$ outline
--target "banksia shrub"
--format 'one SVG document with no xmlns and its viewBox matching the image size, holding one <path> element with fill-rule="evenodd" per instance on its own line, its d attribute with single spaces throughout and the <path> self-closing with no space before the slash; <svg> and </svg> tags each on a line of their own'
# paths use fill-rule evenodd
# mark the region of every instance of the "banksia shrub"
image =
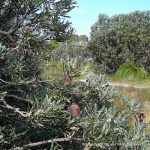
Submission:
<svg viewBox="0 0 150 150">
<path fill-rule="evenodd" d="M 21 104 L 26 103 L 25 108 L 23 109 L 19 109 L 20 105 L 16 107 L 12 108 L 11 103 L 9 104 L 6 100 L 5 93 L 1 93 L 0 97 L 1 101 L 0 106 L 3 109 L 0 112 L 0 126 L 2 126 L 2 131 L 0 130 L 0 149 L 13 149 L 17 147 L 24 147 L 24 145 L 30 144 L 38 142 L 41 145 L 33 147 L 33 149 L 50 149 L 51 144 L 43 145 L 43 141 L 57 139 L 67 139 L 68 141 L 60 142 L 58 145 L 63 149 L 67 149 L 74 150 L 79 149 L 83 150 L 85 147 L 85 143 L 90 143 L 90 149 L 92 149 L 92 145 L 97 145 L 105 143 L 109 144 L 117 145 L 118 143 L 125 149 L 127 144 L 133 143 L 130 148 L 137 143 L 143 148 L 147 143 L 146 135 L 143 128 L 137 132 L 135 128 L 130 128 L 130 123 L 129 119 L 135 115 L 141 109 L 137 102 L 119 97 L 123 101 L 125 110 L 121 110 L 113 105 L 113 101 L 115 101 L 118 95 L 115 89 L 109 85 L 107 77 L 104 75 L 97 75 L 90 73 L 86 75 L 86 81 L 74 80 L 75 76 L 71 76 L 70 79 L 70 74 L 74 75 L 73 73 L 69 72 L 69 76 L 66 72 L 62 80 L 55 81 L 46 83 L 42 85 L 38 89 L 38 84 L 34 83 L 30 84 L 32 85 L 30 91 L 37 91 L 32 93 L 30 100 L 26 99 L 20 101 Z M 73 147 L 71 139 L 81 139 L 81 142 L 74 141 L 77 145 Z M 78 148 L 76 146 L 80 144 L 82 147 Z M 99 150 L 99 147 L 94 148 Z M 145 145 L 139 144 L 141 142 Z M 5 143 L 2 141 L 6 141 Z"/>
</svg>

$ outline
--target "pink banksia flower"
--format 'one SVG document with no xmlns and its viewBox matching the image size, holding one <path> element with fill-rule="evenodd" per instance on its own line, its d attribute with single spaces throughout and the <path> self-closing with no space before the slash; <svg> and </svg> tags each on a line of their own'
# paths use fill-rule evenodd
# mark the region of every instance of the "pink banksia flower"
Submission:
<svg viewBox="0 0 150 150">
<path fill-rule="evenodd" d="M 27 27 L 26 30 L 28 32 L 32 32 L 33 30 L 33 28 L 31 27 Z"/>
<path fill-rule="evenodd" d="M 80 106 L 78 104 L 74 103 L 73 103 L 69 106 L 68 110 L 70 114 L 72 117 L 76 117 L 80 116 L 80 111 L 81 113 Z"/>
<path fill-rule="evenodd" d="M 63 80 L 63 84 L 66 86 L 71 84 L 71 77 L 70 79 L 69 75 L 65 75 Z"/>
</svg>

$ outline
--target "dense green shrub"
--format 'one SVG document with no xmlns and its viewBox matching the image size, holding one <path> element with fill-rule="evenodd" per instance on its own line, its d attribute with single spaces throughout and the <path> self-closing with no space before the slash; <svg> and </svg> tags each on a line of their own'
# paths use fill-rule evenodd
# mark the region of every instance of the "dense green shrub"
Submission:
<svg viewBox="0 0 150 150">
<path fill-rule="evenodd" d="M 150 67 L 150 54 L 149 56 L 150 50 L 149 44 L 150 36 L 150 24 L 149 19 L 150 21 L 150 11 L 138 12 L 140 11 L 135 11 L 135 12 L 127 14 L 121 14 L 110 17 L 106 15 L 100 14 L 97 22 L 92 26 L 91 31 L 91 39 L 89 42 L 89 50 L 92 54 L 93 57 L 96 62 L 98 62 L 100 67 L 103 72 L 111 74 L 111 73 L 115 73 L 119 66 L 124 63 L 128 60 L 143 67 L 149 72 L 150 70 L 149 65 Z"/>
<path fill-rule="evenodd" d="M 126 63 L 122 65 L 121 65 L 118 69 L 115 74 L 115 77 L 118 79 L 130 79 L 135 80 L 133 79 L 141 80 L 148 79 L 150 76 L 150 74 L 144 70 L 144 68 L 139 66 L 135 64 L 130 63 Z"/>
</svg>

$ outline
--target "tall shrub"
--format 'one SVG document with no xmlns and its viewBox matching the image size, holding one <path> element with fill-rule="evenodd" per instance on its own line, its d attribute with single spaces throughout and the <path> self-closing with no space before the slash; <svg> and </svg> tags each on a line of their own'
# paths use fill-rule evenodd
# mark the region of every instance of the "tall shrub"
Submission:
<svg viewBox="0 0 150 150">
<path fill-rule="evenodd" d="M 149 27 L 150 29 L 150 11 L 145 11 L 141 12 L 139 11 L 135 11 L 135 12 L 127 14 L 121 14 L 110 17 L 106 15 L 100 14 L 97 22 L 92 26 L 91 31 L 91 39 L 89 43 L 89 50 L 92 54 L 95 61 L 99 63 L 99 67 L 100 66 L 102 71 L 106 73 L 111 73 L 109 74 L 116 72 L 116 71 L 120 65 L 124 63 L 128 60 L 143 67 L 149 72 L 150 70 L 149 66 L 150 66 L 149 60 L 150 58 L 150 54 L 149 56 L 150 51 L 149 42 L 150 32 Z"/>
</svg>

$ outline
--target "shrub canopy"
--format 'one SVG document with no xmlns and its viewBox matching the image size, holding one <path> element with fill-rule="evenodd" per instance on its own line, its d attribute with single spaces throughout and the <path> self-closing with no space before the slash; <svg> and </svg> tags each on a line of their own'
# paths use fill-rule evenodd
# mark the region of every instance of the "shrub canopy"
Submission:
<svg viewBox="0 0 150 150">
<path fill-rule="evenodd" d="M 139 65 L 144 67 L 147 71 L 150 71 L 150 67 L 149 69 L 150 63 L 150 43 L 149 45 L 150 37 L 150 11 L 145 11 L 143 12 L 138 11 L 128 14 L 121 14 L 110 17 L 106 16 L 108 15 L 100 14 L 97 22 L 92 26 L 91 31 L 91 39 L 89 43 L 89 50 L 93 54 L 93 58 L 98 62 L 103 72 L 108 73 L 113 73 L 117 70 L 119 66 L 127 61 L 132 62 Z"/>
</svg>

